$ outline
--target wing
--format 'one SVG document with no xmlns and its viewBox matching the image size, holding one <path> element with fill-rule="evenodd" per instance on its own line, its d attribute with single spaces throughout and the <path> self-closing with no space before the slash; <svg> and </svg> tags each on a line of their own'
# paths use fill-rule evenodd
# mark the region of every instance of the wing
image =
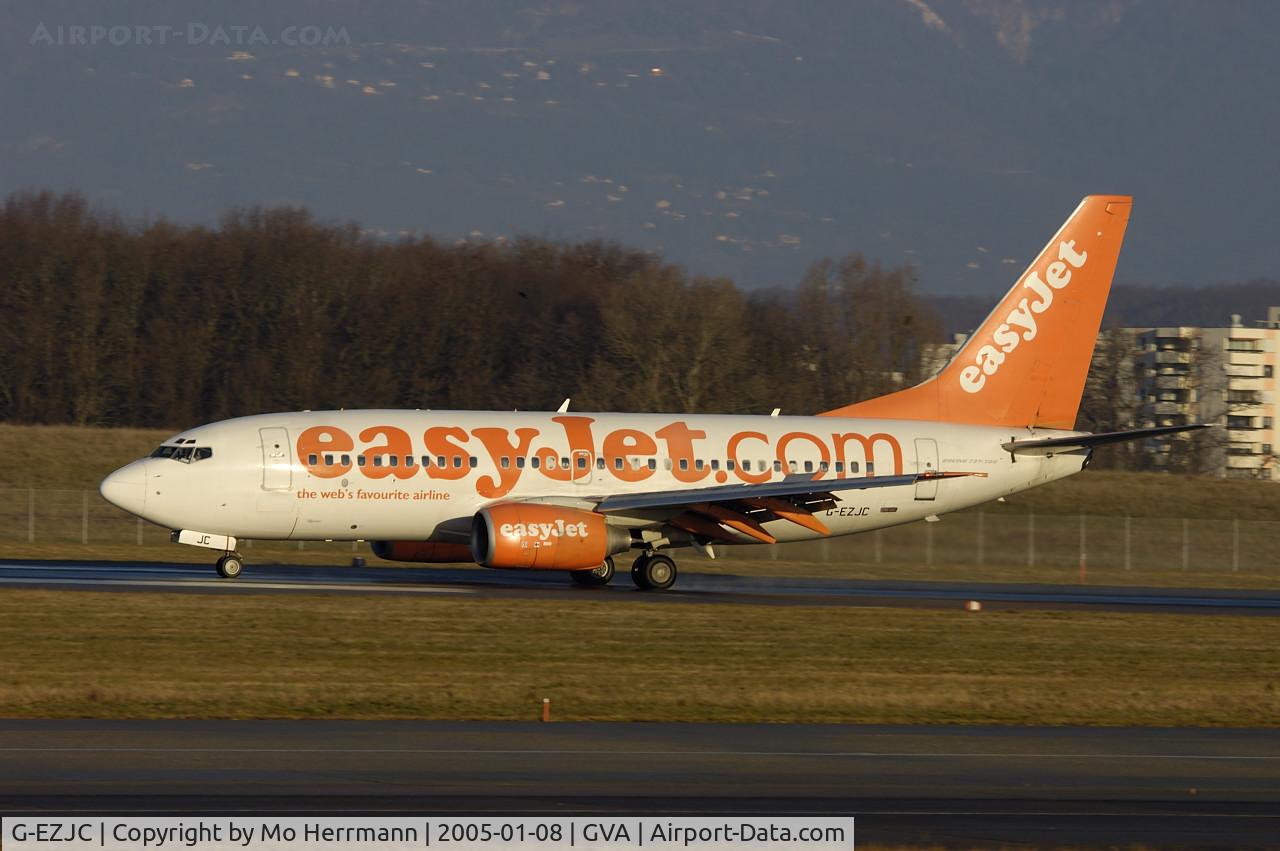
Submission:
<svg viewBox="0 0 1280 851">
<path fill-rule="evenodd" d="M 765 543 L 775 543 L 777 539 L 762 527 L 765 522 L 782 519 L 824 535 L 830 531 L 813 513 L 833 505 L 838 491 L 910 486 L 922 481 L 973 475 L 986 476 L 982 473 L 927 472 L 907 475 L 816 480 L 809 476 L 791 477 L 779 482 L 730 485 L 607 496 L 596 503 L 595 512 L 609 515 L 651 513 L 670 525 L 706 539 L 736 542 L 741 539 L 734 532 Z"/>
</svg>

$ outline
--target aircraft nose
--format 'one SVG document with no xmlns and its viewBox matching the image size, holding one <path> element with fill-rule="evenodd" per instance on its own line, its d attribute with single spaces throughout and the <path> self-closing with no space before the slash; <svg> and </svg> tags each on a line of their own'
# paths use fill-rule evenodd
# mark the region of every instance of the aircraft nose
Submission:
<svg viewBox="0 0 1280 851">
<path fill-rule="evenodd" d="M 144 506 L 146 489 L 145 460 L 139 460 L 126 465 L 107 476 L 100 484 L 100 494 L 110 503 L 130 513 L 141 514 Z"/>
</svg>

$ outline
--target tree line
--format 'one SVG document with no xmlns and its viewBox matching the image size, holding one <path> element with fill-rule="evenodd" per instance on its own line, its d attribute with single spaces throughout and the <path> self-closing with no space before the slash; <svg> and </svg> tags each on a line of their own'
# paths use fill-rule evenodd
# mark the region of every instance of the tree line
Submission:
<svg viewBox="0 0 1280 851">
<path fill-rule="evenodd" d="M 938 316 L 918 294 L 910 267 L 886 268 L 857 254 L 815 263 L 793 289 L 745 292 L 728 279 L 695 276 L 649 253 L 599 241 L 573 243 L 527 237 L 511 241 L 445 243 L 425 236 L 391 241 L 367 235 L 356 225 L 323 223 L 303 209 L 254 207 L 229 211 L 212 228 L 160 221 L 137 223 L 92 207 L 80 195 L 30 191 L 6 198 L 0 219 L 0 422 L 180 428 L 239 415 L 281 410 L 365 407 L 550 410 L 570 396 L 575 410 L 767 413 L 774 408 L 805 415 L 876 395 L 922 379 L 922 356 L 943 334 Z"/>
</svg>

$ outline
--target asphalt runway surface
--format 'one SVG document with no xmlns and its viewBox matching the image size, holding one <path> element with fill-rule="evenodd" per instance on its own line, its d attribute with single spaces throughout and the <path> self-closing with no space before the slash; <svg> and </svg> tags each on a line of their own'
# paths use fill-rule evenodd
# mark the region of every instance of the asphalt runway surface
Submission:
<svg viewBox="0 0 1280 851">
<path fill-rule="evenodd" d="M 1280 730 L 924 727 L 899 726 L 307 721 L 0 721 L 0 813 L 414 814 L 819 814 L 856 816 L 858 843 L 1097 845 L 1140 843 L 1155 847 L 1280 847 Z"/>
<path fill-rule="evenodd" d="M 250 564 L 238 580 L 217 578 L 211 565 L 114 562 L 10 561 L 0 561 L 0 586 L 141 592 L 381 594 L 532 599 L 604 599 L 622 604 L 720 603 L 801 606 L 879 606 L 955 609 L 974 599 L 986 609 L 1076 609 L 1194 614 L 1280 615 L 1280 590 L 1144 588 L 1136 587 L 822 579 L 682 573 L 673 589 L 663 593 L 639 592 L 622 569 L 607 588 L 578 588 L 561 572 L 497 571 L 476 568 L 336 567 Z"/>
</svg>

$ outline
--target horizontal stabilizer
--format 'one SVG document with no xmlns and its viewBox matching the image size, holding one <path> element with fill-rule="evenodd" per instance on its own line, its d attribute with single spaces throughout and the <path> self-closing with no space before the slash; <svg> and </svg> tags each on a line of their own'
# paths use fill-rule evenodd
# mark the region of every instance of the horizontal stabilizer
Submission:
<svg viewBox="0 0 1280 851">
<path fill-rule="evenodd" d="M 1078 448 L 1090 448 L 1101 445 L 1145 439 L 1165 435 L 1209 428 L 1210 424 L 1192 424 L 1188 425 L 1159 427 L 1093 434 L 1085 434 L 1062 437 L 1011 441 L 1001 445 L 1005 450 L 1013 453 L 1044 454 L 1048 451 L 1065 451 Z"/>
</svg>

